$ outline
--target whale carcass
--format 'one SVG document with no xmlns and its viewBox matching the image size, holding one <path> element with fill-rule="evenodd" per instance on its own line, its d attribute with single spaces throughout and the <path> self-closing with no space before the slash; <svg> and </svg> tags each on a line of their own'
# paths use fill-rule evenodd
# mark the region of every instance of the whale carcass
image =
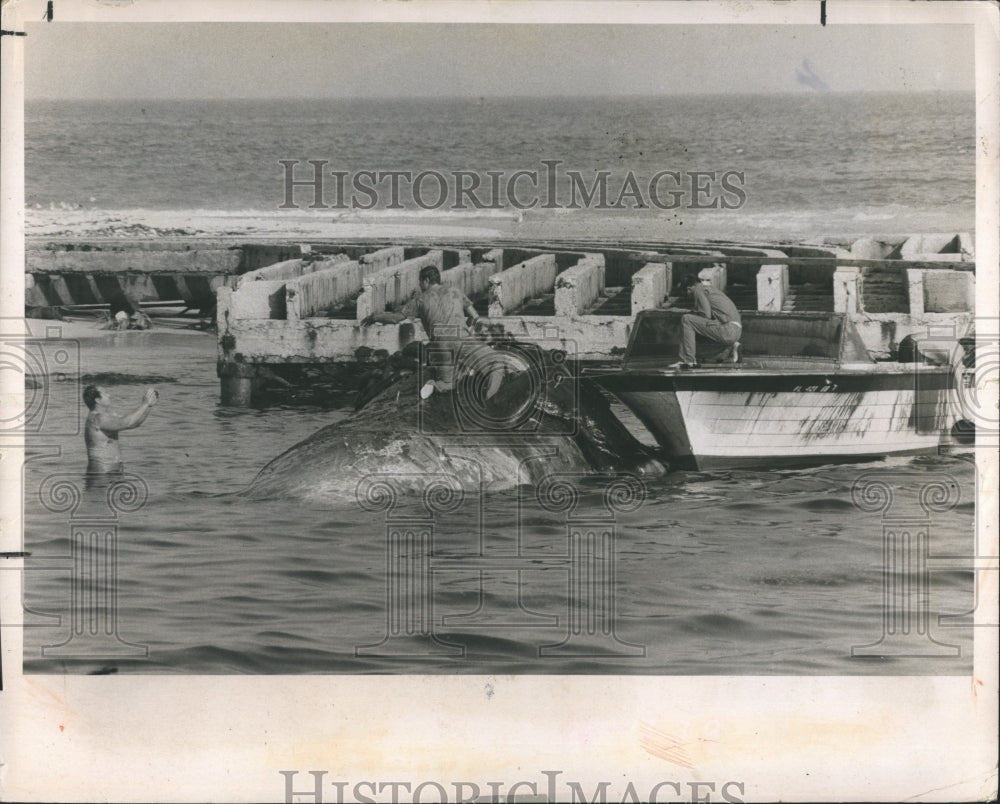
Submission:
<svg viewBox="0 0 1000 804">
<path fill-rule="evenodd" d="M 432 474 L 448 474 L 457 479 L 465 490 L 509 488 L 521 484 L 537 484 L 549 473 L 609 474 L 623 471 L 647 476 L 663 474 L 665 467 L 618 421 L 602 392 L 570 371 L 551 372 L 515 371 L 508 374 L 496 395 L 483 399 L 483 385 L 474 375 L 456 384 L 455 389 L 420 399 L 417 373 L 406 371 L 385 379 L 378 390 L 353 414 L 320 430 L 266 464 L 243 494 L 252 498 L 285 497 L 339 500 L 352 496 L 365 476 L 396 475 L 402 481 Z"/>
</svg>

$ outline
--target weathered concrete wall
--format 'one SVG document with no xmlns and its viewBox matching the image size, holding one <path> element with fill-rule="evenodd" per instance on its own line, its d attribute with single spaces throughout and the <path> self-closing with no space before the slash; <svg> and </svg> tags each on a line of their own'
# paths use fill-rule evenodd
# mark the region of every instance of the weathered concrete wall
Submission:
<svg viewBox="0 0 1000 804">
<path fill-rule="evenodd" d="M 389 267 L 400 264 L 404 261 L 404 248 L 401 246 L 395 246 L 360 255 L 359 261 L 364 268 L 364 272 L 366 276 L 370 275 L 383 270 Z"/>
<path fill-rule="evenodd" d="M 294 259 L 284 261 L 248 272 L 239 277 L 235 284 L 238 289 L 248 282 L 264 280 L 293 279 L 319 271 L 327 270 L 338 264 L 348 261 L 348 256 L 341 254 L 328 255 L 321 260 L 309 259 Z"/>
<path fill-rule="evenodd" d="M 588 254 L 574 266 L 557 275 L 554 285 L 554 307 L 556 316 L 574 316 L 581 315 L 594 304 L 604 289 L 605 267 L 603 254 Z"/>
<path fill-rule="evenodd" d="M 293 279 L 301 276 L 312 268 L 308 262 L 300 258 L 284 261 L 248 272 L 239 277 L 236 283 L 236 288 L 241 288 L 249 283 L 259 281 L 271 281 Z"/>
<path fill-rule="evenodd" d="M 292 321 L 260 319 L 241 322 L 224 332 L 219 344 L 228 335 L 230 348 L 220 347 L 220 360 L 243 364 L 322 363 L 352 362 L 357 359 L 357 350 L 363 347 L 373 351 L 383 350 L 391 354 L 402 349 L 413 340 L 427 340 L 418 321 L 394 325 L 375 324 L 363 327 L 355 322 L 333 319 L 313 318 L 301 321 Z"/>
<path fill-rule="evenodd" d="M 971 272 L 927 269 L 908 269 L 907 274 L 910 311 L 910 315 L 921 315 L 926 312 L 934 313 L 975 312 L 975 277 Z"/>
<path fill-rule="evenodd" d="M 286 281 L 282 279 L 264 280 L 247 283 L 235 291 L 231 291 L 227 288 L 218 290 L 217 299 L 224 295 L 228 297 L 228 309 L 232 319 L 243 321 L 266 319 L 284 319 L 286 314 L 285 297 L 285 289 Z"/>
<path fill-rule="evenodd" d="M 908 335 L 925 339 L 936 339 L 945 344 L 950 343 L 967 334 L 974 320 L 974 313 L 955 313 L 911 315 L 858 313 L 850 316 L 856 327 L 869 353 L 876 359 L 888 359 L 896 353 L 900 341 Z"/>
<path fill-rule="evenodd" d="M 542 254 L 520 263 L 490 277 L 490 297 L 489 314 L 491 318 L 509 315 L 528 300 L 543 293 L 549 292 L 553 287 L 557 271 L 555 254 Z"/>
<path fill-rule="evenodd" d="M 631 276 L 631 312 L 633 316 L 642 310 L 658 308 L 664 301 L 671 290 L 671 273 L 670 268 L 665 262 L 650 262 Z"/>
<path fill-rule="evenodd" d="M 861 312 L 861 296 L 862 274 L 859 268 L 851 266 L 841 266 L 836 269 L 833 276 L 834 306 L 834 312 L 853 314 Z"/>
<path fill-rule="evenodd" d="M 331 308 L 345 303 L 362 289 L 362 265 L 357 261 L 338 261 L 327 267 L 286 282 L 286 302 L 287 316 L 289 320 L 312 317 Z"/>
<path fill-rule="evenodd" d="M 623 354 L 629 338 L 633 321 L 631 317 L 586 315 L 574 318 L 561 318 L 556 320 L 548 316 L 515 316 L 490 319 L 491 324 L 502 323 L 506 333 L 519 340 L 529 340 L 544 349 L 562 349 L 571 357 L 578 357 L 582 359 L 605 359 Z"/>
<path fill-rule="evenodd" d="M 26 271 L 33 273 L 111 273 L 128 272 L 149 274 L 170 272 L 187 273 L 231 274 L 236 272 L 241 260 L 240 249 L 182 250 L 129 250 L 125 251 L 95 250 L 88 251 L 68 250 L 29 249 L 26 253 Z"/>
<path fill-rule="evenodd" d="M 789 278 L 787 265 L 762 265 L 756 276 L 757 294 L 757 310 L 762 311 L 779 312 L 783 310 L 789 294 Z"/>
<path fill-rule="evenodd" d="M 902 245 L 900 252 L 903 259 L 916 259 L 918 255 L 936 255 L 935 260 L 943 254 L 961 254 L 963 248 L 971 248 L 971 237 L 966 233 L 953 233 L 929 233 L 912 235 Z"/>
<path fill-rule="evenodd" d="M 361 321 L 368 316 L 402 304 L 415 292 L 419 289 L 419 272 L 424 266 L 432 265 L 442 270 L 444 255 L 443 250 L 432 250 L 423 255 L 395 264 L 374 272 L 367 272 L 363 279 L 364 288 L 357 301 L 357 320 Z"/>
<path fill-rule="evenodd" d="M 101 273 L 90 274 L 72 272 L 65 274 L 38 273 L 32 276 L 32 287 L 26 291 L 25 304 L 30 307 L 106 304 L 123 294 L 138 302 L 183 300 L 189 306 L 210 307 L 215 303 L 215 293 L 218 288 L 235 279 L 234 275 L 202 273 L 187 274 Z"/>
<path fill-rule="evenodd" d="M 486 296 L 489 286 L 489 277 L 496 272 L 496 265 L 492 262 L 472 263 L 467 261 L 445 271 L 441 275 L 442 284 L 455 286 L 471 299 Z"/>
<path fill-rule="evenodd" d="M 899 267 L 874 268 L 870 267 L 861 268 L 862 281 L 859 311 L 874 313 L 894 313 L 905 314 L 909 312 L 909 301 L 905 263 L 900 261 Z"/>
<path fill-rule="evenodd" d="M 898 239 L 883 239 L 871 237 L 865 237 L 852 242 L 850 249 L 850 256 L 860 259 L 890 259 L 898 257 L 903 242 Z"/>
</svg>

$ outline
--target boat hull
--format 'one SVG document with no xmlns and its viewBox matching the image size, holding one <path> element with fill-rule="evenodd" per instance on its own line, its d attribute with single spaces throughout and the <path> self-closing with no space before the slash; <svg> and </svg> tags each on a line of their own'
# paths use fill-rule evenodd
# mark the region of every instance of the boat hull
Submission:
<svg viewBox="0 0 1000 804">
<path fill-rule="evenodd" d="M 944 444 L 955 418 L 953 400 L 954 374 L 949 368 L 884 363 L 855 370 L 832 369 L 828 371 L 745 370 L 673 372 L 626 372 L 601 378 L 600 383 L 627 405 L 658 441 L 675 468 L 706 469 L 725 467 L 787 466 L 871 460 L 889 456 L 934 453 Z"/>
</svg>

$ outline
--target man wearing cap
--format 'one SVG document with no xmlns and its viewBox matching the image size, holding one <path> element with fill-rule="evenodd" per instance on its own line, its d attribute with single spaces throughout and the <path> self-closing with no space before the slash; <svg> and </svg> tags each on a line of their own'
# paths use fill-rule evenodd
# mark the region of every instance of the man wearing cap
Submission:
<svg viewBox="0 0 1000 804">
<path fill-rule="evenodd" d="M 740 315 L 734 303 L 711 283 L 716 271 L 712 268 L 706 268 L 698 273 L 697 281 L 691 288 L 694 304 L 694 312 L 682 316 L 682 341 L 679 353 L 680 361 L 672 365 L 672 369 L 689 369 L 698 367 L 696 355 L 696 336 L 699 335 L 727 347 L 732 362 L 739 362 L 739 340 L 742 330 Z"/>
</svg>

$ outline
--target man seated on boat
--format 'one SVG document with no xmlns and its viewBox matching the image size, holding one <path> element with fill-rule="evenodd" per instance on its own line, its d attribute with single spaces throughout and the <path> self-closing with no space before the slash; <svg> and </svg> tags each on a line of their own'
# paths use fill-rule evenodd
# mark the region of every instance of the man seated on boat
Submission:
<svg viewBox="0 0 1000 804">
<path fill-rule="evenodd" d="M 436 391 L 451 391 L 454 385 L 456 363 L 468 366 L 491 366 L 486 394 L 487 399 L 495 394 L 503 379 L 503 365 L 491 360 L 492 348 L 471 338 L 466 316 L 471 319 L 473 328 L 478 331 L 482 321 L 473 304 L 461 290 L 453 286 L 442 286 L 439 269 L 434 266 L 424 266 L 419 273 L 420 290 L 397 312 L 384 312 L 371 315 L 361 323 L 398 323 L 408 318 L 419 318 L 434 347 L 431 369 L 433 377 L 421 388 L 421 397 L 425 399 Z"/>
<path fill-rule="evenodd" d="M 698 367 L 696 352 L 696 336 L 700 335 L 725 347 L 719 355 L 726 355 L 734 364 L 739 358 L 739 341 L 742 331 L 741 317 L 734 303 L 711 283 L 716 272 L 712 268 L 705 268 L 699 272 L 696 283 L 691 286 L 694 312 L 682 315 L 682 340 L 679 353 L 680 361 L 671 365 L 672 369 L 690 369 Z"/>
</svg>

